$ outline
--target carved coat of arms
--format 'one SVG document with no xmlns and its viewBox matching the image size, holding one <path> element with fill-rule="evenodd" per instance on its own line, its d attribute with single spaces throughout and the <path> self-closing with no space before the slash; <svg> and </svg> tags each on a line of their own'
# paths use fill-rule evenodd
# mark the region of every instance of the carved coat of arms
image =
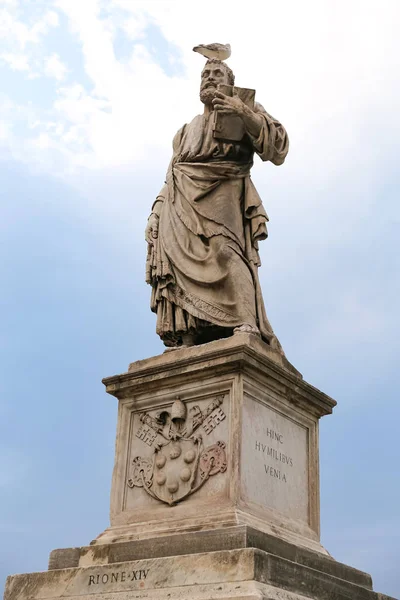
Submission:
<svg viewBox="0 0 400 600">
<path fill-rule="evenodd" d="M 187 415 L 187 406 L 178 397 L 169 410 L 164 410 L 153 417 L 144 412 L 140 416 L 141 426 L 135 435 L 154 449 L 151 458 L 136 456 L 132 462 L 130 476 L 126 484 L 131 488 L 142 487 L 152 497 L 172 506 L 198 490 L 210 477 L 226 470 L 227 466 L 224 442 L 220 441 L 204 449 L 202 437 L 197 430 L 202 424 L 206 433 L 210 433 L 226 416 L 221 407 L 223 396 L 215 398 L 202 412 L 199 406 L 193 406 Z"/>
</svg>

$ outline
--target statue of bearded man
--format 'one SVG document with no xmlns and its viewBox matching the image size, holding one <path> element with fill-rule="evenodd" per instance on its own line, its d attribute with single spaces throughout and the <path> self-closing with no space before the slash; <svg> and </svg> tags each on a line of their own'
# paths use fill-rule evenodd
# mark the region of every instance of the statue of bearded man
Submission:
<svg viewBox="0 0 400 600">
<path fill-rule="evenodd" d="M 225 63 L 217 59 L 209 59 L 202 70 L 200 96 L 205 111 L 179 130 L 173 139 L 173 156 L 167 172 L 165 184 L 154 202 L 146 230 L 148 249 L 145 280 L 152 286 L 151 309 L 157 316 L 156 330 L 166 346 L 177 347 L 204 343 L 244 331 L 260 335 L 265 342 L 281 351 L 281 347 L 267 319 L 258 278 L 259 257 L 257 243 L 267 237 L 266 222 L 268 218 L 250 176 L 254 153 L 258 154 L 261 159 L 281 166 L 288 152 L 288 139 L 285 129 L 256 102 L 252 109 L 235 94 L 228 96 L 217 89 L 219 84 L 234 85 L 234 74 Z M 245 133 L 240 142 L 215 138 L 215 111 L 241 118 Z"/>
</svg>

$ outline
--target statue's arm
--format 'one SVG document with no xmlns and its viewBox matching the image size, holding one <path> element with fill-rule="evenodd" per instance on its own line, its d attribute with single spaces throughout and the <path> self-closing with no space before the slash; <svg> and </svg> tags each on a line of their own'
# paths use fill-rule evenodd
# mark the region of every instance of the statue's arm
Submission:
<svg viewBox="0 0 400 600">
<path fill-rule="evenodd" d="M 266 161 L 268 160 L 277 165 L 283 164 L 289 149 L 289 141 L 287 133 L 285 129 L 280 122 L 265 111 L 261 104 L 256 103 L 255 108 L 255 113 L 262 122 L 262 124 L 257 138 L 249 132 L 255 150 L 262 160 Z"/>
<path fill-rule="evenodd" d="M 161 211 L 163 202 L 164 202 L 166 194 L 167 194 L 167 185 L 165 182 L 162 188 L 156 198 L 152 206 L 152 214 L 156 214 L 159 218 Z"/>
<path fill-rule="evenodd" d="M 145 231 L 145 238 L 148 244 L 152 245 L 154 242 L 154 240 L 158 238 L 159 219 L 161 212 L 162 207 L 167 191 L 167 186 L 165 183 L 153 204 L 151 212 L 147 222 L 147 225 Z"/>
<path fill-rule="evenodd" d="M 262 116 L 255 111 L 251 110 L 247 105 L 243 103 L 242 111 L 241 116 L 243 122 L 247 133 L 254 139 L 258 139 L 262 131 L 264 124 L 264 120 Z"/>
<path fill-rule="evenodd" d="M 288 136 L 284 128 L 279 122 L 266 112 L 260 104 L 256 103 L 253 110 L 249 107 L 240 99 L 238 95 L 228 96 L 217 90 L 213 103 L 214 109 L 223 113 L 239 115 L 242 120 L 247 133 L 252 142 L 254 149 L 263 161 L 269 160 L 278 166 L 283 163 L 287 154 L 289 146 Z"/>
<path fill-rule="evenodd" d="M 151 213 L 149 219 L 153 214 L 160 218 L 160 216 L 163 202 L 167 196 L 168 192 L 168 186 L 166 181 L 156 198 L 152 206 Z M 167 179 L 168 177 L 168 172 L 170 172 L 173 163 L 180 146 L 181 140 L 186 127 L 185 124 L 175 135 L 173 141 L 173 155 L 167 171 Z"/>
<path fill-rule="evenodd" d="M 154 240 L 158 238 L 159 221 L 161 214 L 163 204 L 168 194 L 168 184 L 165 182 L 154 202 L 152 206 L 151 212 L 147 222 L 145 233 L 145 239 L 150 245 L 154 245 Z M 186 125 L 185 125 L 175 134 L 173 141 L 173 155 L 168 170 L 169 172 L 172 167 L 173 161 L 179 149 L 181 141 Z"/>
</svg>

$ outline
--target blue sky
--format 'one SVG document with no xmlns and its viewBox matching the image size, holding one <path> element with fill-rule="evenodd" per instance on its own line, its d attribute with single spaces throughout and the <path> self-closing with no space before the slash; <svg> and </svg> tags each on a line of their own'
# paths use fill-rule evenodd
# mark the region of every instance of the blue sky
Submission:
<svg viewBox="0 0 400 600">
<path fill-rule="evenodd" d="M 376 590 L 399 597 L 400 496 L 398 430 L 399 294 L 400 290 L 398 133 L 400 129 L 398 68 L 399 42 L 395 24 L 400 12 L 397 0 L 350 2 L 322 0 L 280 3 L 260 2 L 256 15 L 214 5 L 212 21 L 205 10 L 192 19 L 190 3 L 117 0 L 3 1 L 0 5 L 0 75 L 0 160 L 1 296 L 0 507 L 0 582 L 10 573 L 46 570 L 48 554 L 53 548 L 85 545 L 107 527 L 116 420 L 116 400 L 105 395 L 101 378 L 125 371 L 129 362 L 161 352 L 144 277 L 145 246 L 143 236 L 148 211 L 162 184 L 175 131 L 200 111 L 197 82 L 203 61 L 190 50 L 197 43 L 229 40 L 234 51 L 229 62 L 240 85 L 256 88 L 259 101 L 286 125 L 292 145 L 286 164 L 278 169 L 257 161 L 252 174 L 270 217 L 270 238 L 262 244 L 260 274 L 269 317 L 289 358 L 308 381 L 339 401 L 334 415 L 321 421 L 321 541 L 336 559 L 372 573 Z"/>
</svg>

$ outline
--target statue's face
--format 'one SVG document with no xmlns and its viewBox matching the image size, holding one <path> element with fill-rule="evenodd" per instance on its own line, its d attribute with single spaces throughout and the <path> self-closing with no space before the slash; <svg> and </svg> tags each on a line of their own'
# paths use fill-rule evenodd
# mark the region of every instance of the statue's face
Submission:
<svg viewBox="0 0 400 600">
<path fill-rule="evenodd" d="M 220 64 L 216 63 L 217 64 L 208 64 L 204 69 L 201 76 L 200 98 L 203 103 L 210 105 L 214 97 L 218 84 L 229 84 L 228 75 L 225 69 Z"/>
</svg>

